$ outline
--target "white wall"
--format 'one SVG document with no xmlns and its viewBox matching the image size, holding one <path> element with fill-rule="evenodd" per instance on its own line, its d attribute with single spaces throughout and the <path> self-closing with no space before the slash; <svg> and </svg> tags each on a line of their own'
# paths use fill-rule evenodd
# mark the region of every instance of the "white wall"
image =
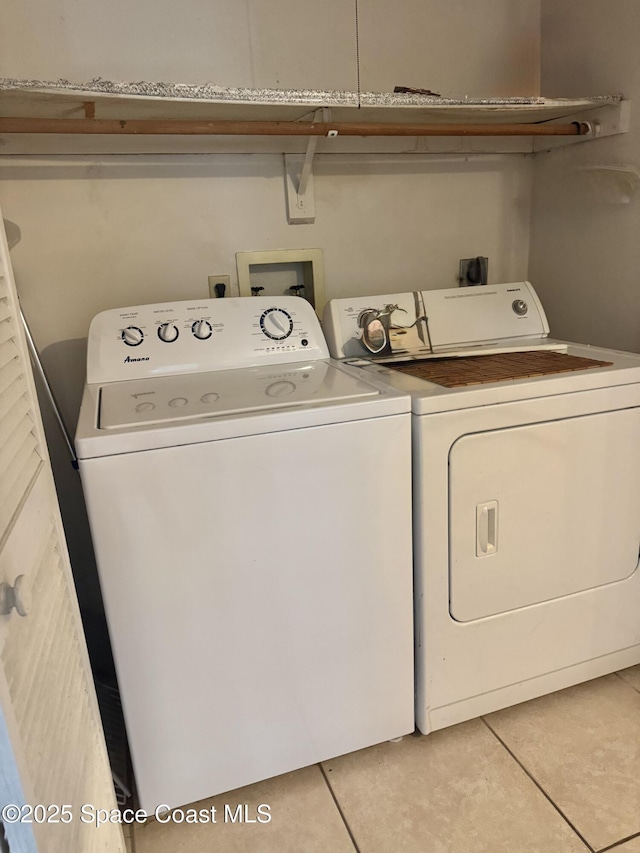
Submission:
<svg viewBox="0 0 640 853">
<path fill-rule="evenodd" d="M 356 0 L 133 0 L 48 0 L 5 0 L 0 7 L 0 76 L 48 79 L 66 78 L 78 82 L 100 77 L 113 80 L 212 83 L 227 86 L 338 89 L 357 89 Z M 362 90 L 391 91 L 396 84 L 431 89 L 447 95 L 507 96 L 539 93 L 539 0 L 358 0 L 358 11 Z"/>
<path fill-rule="evenodd" d="M 107 3 L 94 0 L 54 0 L 45 4 L 35 0 L 5 0 L 0 15 L 0 73 L 4 76 L 51 79 L 62 77 L 78 82 L 98 77 L 130 81 L 156 81 L 218 84 L 224 86 L 277 87 L 354 88 L 356 79 L 354 4 L 340 0 L 325 0 L 320 4 L 310 0 L 213 0 L 111 0 Z"/>
<path fill-rule="evenodd" d="M 640 169 L 640 66 L 637 41 L 640 30 L 640 4 L 634 0 L 548 0 L 542 0 L 542 90 L 551 97 L 619 93 L 632 100 L 632 130 L 627 134 L 576 144 L 535 157 L 530 274 L 548 312 L 552 335 L 640 352 L 640 199 L 637 194 L 628 204 L 611 202 L 616 187 L 611 180 L 598 184 L 594 175 L 580 167 L 630 164 Z"/>
<path fill-rule="evenodd" d="M 540 46 L 539 3 L 523 0 L 416 0 L 398 2 L 384 0 L 358 0 L 360 78 L 362 91 L 392 91 L 395 85 L 425 88 L 449 97 L 491 97 L 530 96 L 539 94 L 539 52 Z"/>
</svg>

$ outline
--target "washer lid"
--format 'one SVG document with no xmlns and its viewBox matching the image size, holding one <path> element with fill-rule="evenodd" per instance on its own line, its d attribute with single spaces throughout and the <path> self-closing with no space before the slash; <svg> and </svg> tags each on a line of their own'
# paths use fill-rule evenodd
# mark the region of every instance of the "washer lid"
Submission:
<svg viewBox="0 0 640 853">
<path fill-rule="evenodd" d="M 379 397 L 380 391 L 371 385 L 359 380 L 323 360 L 305 363 L 211 372 L 191 375 L 169 376 L 113 383 L 102 387 L 98 419 L 98 429 L 110 430 L 213 418 L 294 407 L 308 407 L 369 397 Z"/>
</svg>

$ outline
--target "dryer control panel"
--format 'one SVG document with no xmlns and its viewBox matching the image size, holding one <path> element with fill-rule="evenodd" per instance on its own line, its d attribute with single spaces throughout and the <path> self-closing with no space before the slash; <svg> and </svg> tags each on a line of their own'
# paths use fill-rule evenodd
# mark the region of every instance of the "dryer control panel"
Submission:
<svg viewBox="0 0 640 853">
<path fill-rule="evenodd" d="M 199 373 L 227 369 L 329 358 L 326 342 L 313 308 L 306 300 L 294 297 L 223 298 L 154 304 L 109 310 L 96 315 L 89 329 L 86 381 L 90 384 L 155 376 Z"/>
<path fill-rule="evenodd" d="M 499 346 L 507 341 L 510 348 L 534 340 L 537 344 L 549 334 L 549 327 L 542 305 L 532 285 L 524 281 L 468 288 L 458 288 L 335 299 L 325 305 L 323 324 L 332 356 L 336 358 L 362 358 L 398 356 L 424 357 L 430 354 L 445 354 L 459 352 L 474 346 Z"/>
</svg>

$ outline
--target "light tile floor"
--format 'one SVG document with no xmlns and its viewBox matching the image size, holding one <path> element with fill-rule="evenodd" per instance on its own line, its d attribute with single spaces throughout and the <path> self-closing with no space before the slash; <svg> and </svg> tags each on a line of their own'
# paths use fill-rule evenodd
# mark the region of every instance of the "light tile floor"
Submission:
<svg viewBox="0 0 640 853">
<path fill-rule="evenodd" d="M 161 824 L 153 820 L 134 828 L 129 842 L 132 853 L 334 853 L 558 853 L 590 853 L 613 850 L 617 853 L 640 853 L 640 666 L 516 706 L 427 736 L 408 736 L 397 744 L 386 743 L 198 803 L 197 808 L 218 807 L 216 824 Z M 233 823 L 223 820 L 224 805 L 248 804 L 248 816 L 255 818 L 258 804 L 269 804 L 272 818 L 269 823 Z"/>
</svg>

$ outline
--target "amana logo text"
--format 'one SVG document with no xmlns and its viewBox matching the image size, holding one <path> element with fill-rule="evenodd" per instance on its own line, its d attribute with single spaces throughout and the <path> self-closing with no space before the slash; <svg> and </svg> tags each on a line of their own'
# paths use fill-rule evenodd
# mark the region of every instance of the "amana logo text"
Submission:
<svg viewBox="0 0 640 853">
<path fill-rule="evenodd" d="M 133 358 L 129 356 L 128 356 L 124 359 L 124 363 L 139 362 L 146 361 L 150 360 L 150 357 L 143 357 Z"/>
</svg>

